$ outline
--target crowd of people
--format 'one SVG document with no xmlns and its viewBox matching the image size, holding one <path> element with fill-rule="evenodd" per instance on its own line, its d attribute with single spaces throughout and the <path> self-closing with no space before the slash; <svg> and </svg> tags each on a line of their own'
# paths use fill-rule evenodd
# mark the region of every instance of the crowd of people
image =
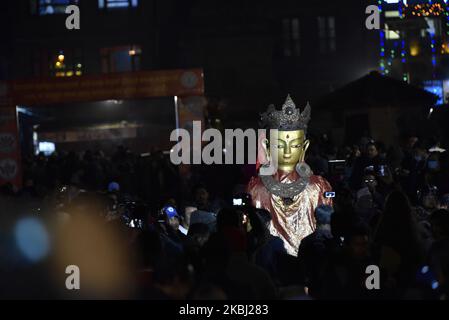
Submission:
<svg viewBox="0 0 449 320">
<path fill-rule="evenodd" d="M 306 160 L 314 172 L 327 178 L 335 193 L 333 206 L 321 206 L 315 209 L 316 230 L 302 241 L 297 256 L 287 255 L 281 239 L 269 234 L 270 212 L 252 207 L 245 190 L 246 179 L 256 172 L 245 167 L 231 166 L 177 168 L 163 152 L 157 152 L 145 157 L 136 155 L 121 147 L 109 158 L 98 151 L 94 152 L 41 155 L 24 161 L 24 189 L 14 197 L 31 197 L 41 199 L 43 211 L 68 223 L 86 208 L 109 225 L 124 228 L 127 248 L 135 258 L 131 298 L 146 299 L 447 299 L 449 284 L 449 161 L 447 153 L 438 143 L 425 141 L 416 137 L 407 137 L 399 147 L 390 147 L 369 138 L 362 138 L 359 143 L 341 148 L 335 147 L 327 134 L 312 140 Z M 380 268 L 379 288 L 367 289 L 367 268 L 370 264 Z M 13 192 L 5 187 L 4 193 Z"/>
</svg>

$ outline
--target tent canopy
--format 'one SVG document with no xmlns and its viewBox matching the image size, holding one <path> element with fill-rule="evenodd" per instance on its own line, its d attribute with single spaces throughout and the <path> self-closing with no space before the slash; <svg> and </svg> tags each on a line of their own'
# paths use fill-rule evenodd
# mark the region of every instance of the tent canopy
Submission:
<svg viewBox="0 0 449 320">
<path fill-rule="evenodd" d="M 420 88 L 406 83 L 406 82 L 382 75 L 374 70 L 367 75 L 348 84 L 332 92 L 316 102 L 315 106 L 321 108 L 349 108 L 372 107 L 394 106 L 406 108 L 409 107 L 429 107 L 434 105 L 439 100 L 437 96 Z"/>
</svg>

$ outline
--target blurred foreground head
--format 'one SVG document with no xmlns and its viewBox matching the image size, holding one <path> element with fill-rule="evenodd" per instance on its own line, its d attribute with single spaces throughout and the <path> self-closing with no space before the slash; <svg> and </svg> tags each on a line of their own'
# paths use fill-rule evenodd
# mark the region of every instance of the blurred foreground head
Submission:
<svg viewBox="0 0 449 320">
<path fill-rule="evenodd" d="M 133 257 L 129 254 L 128 242 L 129 230 L 120 224 L 106 224 L 104 219 L 96 211 L 95 207 L 84 206 L 82 212 L 80 211 L 64 224 L 55 226 L 53 240 L 52 268 L 51 272 L 59 290 L 61 297 L 72 299 L 106 299 L 127 298 L 131 295 L 133 283 Z M 68 265 L 74 265 L 78 267 L 80 272 L 80 290 L 66 290 L 65 281 L 68 276 L 65 271 Z"/>
</svg>

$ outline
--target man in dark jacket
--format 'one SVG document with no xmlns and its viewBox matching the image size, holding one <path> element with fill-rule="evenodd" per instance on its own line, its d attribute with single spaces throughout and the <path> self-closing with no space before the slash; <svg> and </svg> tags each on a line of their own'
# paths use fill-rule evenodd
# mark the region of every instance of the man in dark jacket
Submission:
<svg viewBox="0 0 449 320">
<path fill-rule="evenodd" d="M 315 231 L 301 241 L 298 252 L 298 258 L 301 265 L 304 269 L 306 277 L 306 281 L 309 287 L 311 296 L 318 294 L 320 287 L 320 281 L 322 273 L 322 269 L 331 251 L 333 241 L 333 236 L 331 232 L 331 217 L 333 213 L 333 207 L 326 205 L 321 205 L 316 208 L 315 215 L 317 225 Z"/>
<path fill-rule="evenodd" d="M 372 171 L 377 171 L 380 167 L 380 165 L 384 164 L 384 160 L 380 156 L 376 145 L 374 142 L 370 142 L 366 147 L 366 150 L 363 156 L 359 157 L 354 164 L 354 165 L 350 179 L 350 185 L 353 190 L 358 190 L 362 187 L 363 178 L 367 170 Z"/>
</svg>

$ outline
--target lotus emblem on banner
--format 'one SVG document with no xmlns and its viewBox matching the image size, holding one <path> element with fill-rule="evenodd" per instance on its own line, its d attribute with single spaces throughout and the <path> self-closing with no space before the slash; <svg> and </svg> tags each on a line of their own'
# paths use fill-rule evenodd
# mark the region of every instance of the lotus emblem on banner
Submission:
<svg viewBox="0 0 449 320">
<path fill-rule="evenodd" d="M 14 151 L 15 150 L 16 140 L 13 134 L 7 133 L 2 133 L 4 134 L 0 134 L 0 153 L 10 153 Z"/>
<path fill-rule="evenodd" d="M 12 180 L 16 177 L 18 169 L 18 166 L 16 161 L 12 159 L 2 159 L 4 160 L 0 160 L 0 178 L 7 181 Z"/>
<path fill-rule="evenodd" d="M 191 89 L 195 87 L 198 83 L 198 77 L 194 72 L 188 71 L 184 73 L 183 73 L 181 77 L 181 84 L 186 88 Z"/>
</svg>

